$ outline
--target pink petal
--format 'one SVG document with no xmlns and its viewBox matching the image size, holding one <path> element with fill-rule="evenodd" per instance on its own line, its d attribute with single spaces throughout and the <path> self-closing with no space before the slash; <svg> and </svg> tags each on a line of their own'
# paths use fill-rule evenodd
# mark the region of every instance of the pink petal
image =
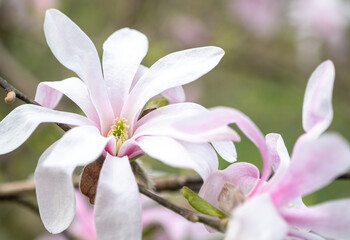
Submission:
<svg viewBox="0 0 350 240">
<path fill-rule="evenodd" d="M 126 239 L 141 239 L 142 230 L 141 227 L 141 208 L 139 200 L 139 194 L 138 187 L 130 166 L 129 160 L 127 157 L 119 158 L 107 154 L 99 178 L 95 206 L 95 223 L 97 234 L 99 239 Z"/>
<path fill-rule="evenodd" d="M 85 33 L 73 22 L 65 15 L 56 9 L 51 9 L 46 12 L 44 26 L 44 30 L 47 42 L 51 50 L 57 59 L 66 67 L 74 71 L 85 83 L 91 96 L 91 99 L 99 115 L 102 129 L 104 134 L 108 132 L 110 125 L 114 118 L 112 108 L 108 98 L 107 91 L 103 77 L 99 57 L 94 45 Z"/>
<path fill-rule="evenodd" d="M 332 94 L 335 75 L 335 71 L 333 63 L 329 60 L 320 64 L 313 73 L 310 78 L 307 86 L 304 98 L 303 113 L 303 127 L 306 132 L 308 132 L 312 130 L 317 132 L 315 134 L 315 138 L 327 129 L 332 121 L 333 117 L 332 98 Z"/>
<path fill-rule="evenodd" d="M 221 157 L 225 160 L 231 163 L 235 162 L 237 159 L 237 154 L 236 149 L 234 145 L 231 141 L 214 141 L 216 142 L 212 142 L 212 144 L 214 148 Z"/>
<path fill-rule="evenodd" d="M 182 86 L 176 86 L 178 87 L 171 88 L 166 90 L 161 93 L 165 98 L 167 98 L 170 104 L 185 102 L 186 98 L 184 90 Z"/>
<path fill-rule="evenodd" d="M 263 161 L 263 167 L 261 179 L 256 187 L 251 194 L 254 195 L 257 190 L 259 189 L 260 185 L 266 181 L 270 174 L 270 159 L 268 148 L 264 137 L 261 132 L 255 124 L 245 115 L 241 112 L 235 109 L 226 107 L 217 107 L 212 109 L 208 112 L 201 113 L 196 116 L 193 116 L 185 121 L 178 122 L 175 126 L 185 132 L 193 134 L 202 134 L 210 131 L 214 131 L 230 123 L 235 123 L 240 129 L 258 148 L 261 154 Z"/>
<path fill-rule="evenodd" d="M 147 53 L 148 47 L 148 41 L 145 35 L 135 30 L 124 28 L 115 32 L 107 39 L 103 45 L 103 70 L 110 101 L 111 101 L 115 116 L 119 116 L 122 108 L 131 88 L 132 82 L 141 62 Z"/>
<path fill-rule="evenodd" d="M 277 182 L 278 182 L 288 169 L 290 163 L 290 159 L 288 151 L 284 143 L 282 136 L 278 134 L 273 133 L 269 133 L 271 134 L 266 135 L 266 142 L 268 146 L 271 158 L 272 169 L 276 172 L 268 182 L 269 187 Z"/>
<path fill-rule="evenodd" d="M 131 85 L 129 93 L 132 90 L 141 77 L 147 72 L 148 68 L 149 67 L 143 66 L 145 65 L 140 64 L 138 69 L 134 77 Z"/>
<path fill-rule="evenodd" d="M 62 96 L 64 94 L 80 107 L 87 117 L 93 121 L 98 125 L 100 124 L 97 112 L 90 98 L 89 93 L 86 86 L 80 79 L 72 77 L 61 81 L 47 82 L 42 82 L 38 85 L 36 93 L 35 100 L 37 102 L 43 106 L 51 109 L 55 108 Z"/>
<path fill-rule="evenodd" d="M 200 190 L 199 195 L 201 196 L 210 203 L 214 206 L 218 207 L 218 197 L 225 183 L 230 183 L 240 188 L 242 192 L 246 195 L 250 193 L 258 181 L 259 179 L 259 170 L 253 165 L 249 163 L 242 162 L 238 162 L 231 165 L 224 170 L 217 170 L 212 172 L 206 180 Z"/>
<path fill-rule="evenodd" d="M 70 166 L 63 168 L 58 168 L 44 167 L 43 164 L 59 142 L 58 141 L 47 149 L 40 158 L 35 172 L 34 177 L 36 188 L 36 192 L 40 215 L 46 229 L 51 233 L 59 233 L 67 229 L 73 220 L 75 213 L 75 202 L 74 189 L 72 181 L 72 176 L 75 166 Z"/>
<path fill-rule="evenodd" d="M 270 199 L 268 195 L 264 194 L 265 195 L 257 195 L 249 200 L 245 203 L 237 207 L 233 212 L 227 229 L 226 234 L 225 240 L 258 240 L 282 240 L 287 234 L 288 230 L 288 226 L 286 222 L 282 219 Z"/>
<path fill-rule="evenodd" d="M 237 133 L 233 130 L 225 126 L 219 129 L 215 129 L 211 131 L 206 131 L 204 134 L 198 133 L 193 134 L 174 126 L 176 124 L 180 123 L 189 119 L 193 116 L 202 112 L 208 112 L 208 110 L 198 104 L 190 103 L 185 102 L 185 103 L 172 104 L 155 110 L 151 112 L 142 118 L 137 122 L 136 129 L 133 138 L 137 139 L 138 137 L 146 135 L 155 135 L 170 136 L 177 139 L 192 142 L 200 143 L 218 141 L 226 141 L 228 140 L 239 141 L 240 139 Z"/>
<path fill-rule="evenodd" d="M 278 183 L 271 188 L 271 196 L 276 206 L 282 206 L 287 204 L 298 197 L 303 196 L 319 189 L 324 186 L 328 185 L 332 181 L 338 176 L 347 171 L 350 166 L 350 147 L 346 140 L 338 134 L 332 133 L 328 133 L 313 141 L 306 142 L 298 148 L 296 150 L 293 154 L 291 163 L 287 171 Z"/>
<path fill-rule="evenodd" d="M 130 93 L 130 95 L 123 108 L 122 115 L 131 121 L 129 126 L 133 126 L 142 108 L 150 98 L 168 89 L 186 84 L 197 79 L 208 72 L 217 65 L 224 54 L 222 49 L 215 47 L 204 47 L 200 48 L 191 49 L 173 53 L 166 56 L 154 63 L 150 68 L 141 78 Z"/>
<path fill-rule="evenodd" d="M 0 123 L 0 154 L 4 154 L 12 151 L 17 148 L 26 141 L 40 123 L 47 122 L 65 123 L 65 124 L 82 126 L 87 125 L 93 125 L 93 123 L 88 119 L 84 117 L 77 114 L 70 113 L 57 111 L 29 104 L 19 106 L 15 109 L 4 118 Z"/>
<path fill-rule="evenodd" d="M 322 235 L 325 237 L 335 239 L 348 239 L 350 235 L 350 199 L 344 199 L 340 200 L 332 201 L 317 205 L 304 209 L 296 209 L 290 208 L 283 209 L 282 214 L 285 219 L 290 224 L 298 227 L 311 229 L 314 232 Z"/>
<path fill-rule="evenodd" d="M 69 231 L 75 235 L 76 236 L 78 236 L 83 239 L 88 239 L 90 240 L 97 239 L 96 232 L 94 224 L 94 214 L 92 205 L 89 204 L 86 197 L 85 197 L 77 190 L 75 190 L 76 204 L 76 211 L 75 218 L 69 229 Z"/>
<path fill-rule="evenodd" d="M 144 152 L 150 156 L 163 162 L 164 163 L 173 167 L 192 169 L 199 173 L 204 180 L 212 170 L 216 168 L 212 166 L 215 164 L 217 169 L 218 160 L 215 151 L 211 148 L 209 144 L 192 144 L 179 141 L 169 137 L 163 136 L 143 136 L 137 140 L 138 145 Z M 200 164 L 198 163 L 200 160 Z"/>
</svg>

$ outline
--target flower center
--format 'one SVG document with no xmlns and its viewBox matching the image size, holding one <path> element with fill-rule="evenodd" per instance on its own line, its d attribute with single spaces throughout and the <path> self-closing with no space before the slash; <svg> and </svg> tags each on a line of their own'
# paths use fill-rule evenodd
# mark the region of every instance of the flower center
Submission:
<svg viewBox="0 0 350 240">
<path fill-rule="evenodd" d="M 123 143 L 128 140 L 129 137 L 128 134 L 129 125 L 125 124 L 127 123 L 127 119 L 123 118 L 116 118 L 113 123 L 110 130 L 107 135 L 107 137 L 114 136 L 116 141 L 116 152 L 118 153 L 119 150 Z"/>
</svg>

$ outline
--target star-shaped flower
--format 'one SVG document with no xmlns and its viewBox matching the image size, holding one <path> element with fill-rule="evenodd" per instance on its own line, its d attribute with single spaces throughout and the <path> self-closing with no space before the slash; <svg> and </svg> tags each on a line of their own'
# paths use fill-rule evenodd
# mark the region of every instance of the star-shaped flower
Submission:
<svg viewBox="0 0 350 240">
<path fill-rule="evenodd" d="M 74 218 L 75 210 L 75 199 L 71 176 L 76 166 L 84 166 L 94 161 L 102 154 L 105 158 L 99 175 L 95 205 L 95 222 L 98 239 L 141 239 L 141 212 L 138 189 L 130 164 L 131 159 L 145 153 L 172 166 L 194 169 L 205 179 L 209 175 L 211 170 L 218 167 L 218 160 L 214 149 L 209 142 L 227 159 L 231 161 L 235 160 L 233 144 L 224 140 L 239 140 L 238 134 L 226 127 L 201 135 L 187 134 L 172 127 L 173 123 L 187 116 L 207 110 L 200 105 L 184 102 L 184 95 L 181 85 L 194 81 L 215 67 L 225 52 L 217 47 L 203 47 L 176 52 L 163 57 L 148 69 L 140 64 L 148 49 L 148 39 L 140 32 L 126 28 L 115 32 L 106 41 L 103 46 L 102 70 L 97 51 L 91 41 L 80 28 L 61 12 L 53 9 L 47 11 L 44 26 L 45 35 L 49 46 L 56 58 L 66 67 L 74 71 L 78 76 L 55 82 L 43 82 L 38 87 L 35 100 L 43 106 L 27 105 L 20 106 L 10 113 L 0 124 L 0 154 L 8 153 L 22 144 L 41 122 L 63 123 L 76 126 L 65 133 L 63 137 L 46 150 L 40 158 L 35 174 L 38 201 L 41 217 L 46 228 L 53 233 L 59 233 L 68 227 Z M 61 98 L 63 93 L 79 106 L 86 116 L 52 110 Z M 161 93 L 175 103 L 156 109 L 142 110 L 146 103 L 153 97 Z"/>
</svg>

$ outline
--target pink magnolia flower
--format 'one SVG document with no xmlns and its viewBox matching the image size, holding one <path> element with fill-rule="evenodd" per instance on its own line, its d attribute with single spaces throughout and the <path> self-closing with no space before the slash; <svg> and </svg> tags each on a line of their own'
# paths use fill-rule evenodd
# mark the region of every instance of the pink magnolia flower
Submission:
<svg viewBox="0 0 350 240">
<path fill-rule="evenodd" d="M 138 189 L 129 160 L 145 153 L 172 166 L 194 169 L 205 179 L 218 165 L 216 152 L 208 142 L 213 142 L 214 147 L 227 159 L 233 161 L 234 148 L 232 142 L 224 142 L 229 139 L 238 140 L 238 135 L 227 127 L 201 135 L 187 134 L 172 127 L 173 123 L 180 120 L 186 116 L 207 110 L 199 105 L 185 102 L 181 86 L 195 80 L 215 67 L 224 54 L 222 49 L 215 47 L 205 47 L 186 50 L 170 54 L 159 60 L 148 69 L 140 65 L 148 49 L 148 39 L 140 32 L 126 28 L 115 32 L 106 41 L 103 46 L 102 71 L 98 54 L 92 42 L 78 26 L 62 13 L 53 9 L 47 11 L 44 26 L 45 36 L 51 51 L 62 64 L 76 73 L 80 78 L 73 77 L 57 82 L 43 82 L 38 87 L 35 100 L 43 106 L 23 105 L 17 108 L 0 122 L 0 154 L 5 154 L 15 149 L 25 141 L 40 123 L 45 122 L 65 123 L 76 127 L 65 133 L 63 137 L 47 149 L 40 158 L 35 173 L 36 191 L 41 218 L 48 231 L 52 233 L 58 233 L 70 226 L 75 214 L 75 199 L 71 176 L 76 166 L 84 166 L 94 161 L 102 154 L 105 158 L 100 174 L 95 202 L 95 223 L 98 239 L 141 239 L 141 212 Z M 143 107 L 149 99 L 162 92 L 173 102 L 179 102 L 155 110 L 140 118 Z M 53 110 L 61 97 L 63 93 L 79 106 L 86 116 Z"/>
<path fill-rule="evenodd" d="M 299 239 L 323 239 L 309 232 L 316 233 L 327 238 L 346 239 L 350 236 L 349 226 L 350 222 L 350 199 L 336 200 L 308 207 L 303 204 L 301 197 L 313 192 L 329 184 L 340 175 L 346 172 L 350 166 L 350 147 L 347 141 L 337 133 L 328 133 L 322 134 L 330 125 L 333 115 L 331 101 L 334 78 L 334 67 L 331 61 L 326 61 L 317 68 L 309 80 L 304 99 L 303 114 L 303 125 L 306 133 L 297 140 L 291 159 L 280 135 L 276 134 L 270 134 L 266 136 L 266 141 L 261 133 L 253 123 L 244 125 L 238 124 L 241 129 L 258 147 L 262 156 L 264 163 L 262 175 L 259 179 L 259 170 L 254 165 L 247 163 L 240 163 L 234 164 L 222 171 L 214 171 L 205 181 L 200 192 L 203 197 L 215 206 L 220 206 L 219 196 L 225 183 L 229 183 L 233 185 L 236 197 L 234 205 L 230 205 L 233 210 L 229 213 L 231 217 L 225 239 L 266 240 Z M 183 130 L 190 129 L 194 132 L 203 134 L 203 129 L 210 128 L 210 130 L 231 122 L 237 122 L 237 111 L 229 108 L 220 107 L 214 109 L 209 113 L 201 114 L 196 121 L 196 126 L 190 123 L 182 125 Z M 268 180 L 265 173 L 269 171 L 271 165 L 275 172 L 272 178 Z M 198 122 L 199 118 L 204 120 Z"/>
</svg>

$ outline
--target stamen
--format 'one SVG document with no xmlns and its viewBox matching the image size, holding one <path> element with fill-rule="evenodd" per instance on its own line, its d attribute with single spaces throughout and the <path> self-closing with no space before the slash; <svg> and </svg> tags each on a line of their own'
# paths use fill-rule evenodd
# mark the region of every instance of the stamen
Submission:
<svg viewBox="0 0 350 240">
<path fill-rule="evenodd" d="M 120 118 L 116 118 L 114 121 L 114 123 L 111 127 L 110 131 L 108 132 L 107 137 L 114 136 L 116 140 L 116 152 L 118 153 L 119 150 L 123 143 L 129 138 L 128 133 L 129 125 L 125 124 L 127 123 L 127 119 L 123 118 L 119 119 Z"/>
</svg>

